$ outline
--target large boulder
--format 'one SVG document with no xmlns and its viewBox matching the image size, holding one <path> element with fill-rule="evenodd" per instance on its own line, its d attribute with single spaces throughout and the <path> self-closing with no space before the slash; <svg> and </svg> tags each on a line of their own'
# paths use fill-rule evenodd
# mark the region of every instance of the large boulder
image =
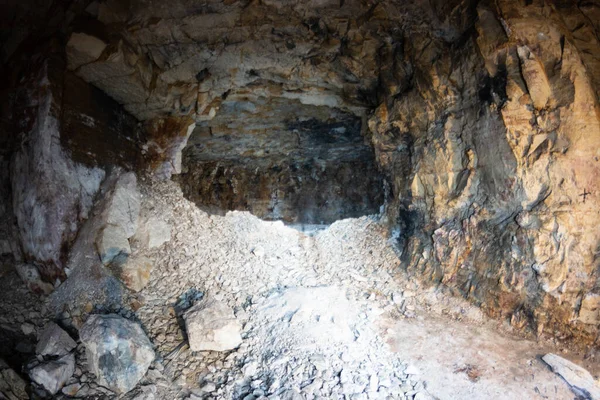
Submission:
<svg viewBox="0 0 600 400">
<path fill-rule="evenodd" d="M 224 351 L 233 349 L 240 345 L 242 341 L 240 333 L 241 327 L 234 314 L 231 308 L 216 299 L 207 297 L 195 305 L 186 312 L 184 316 L 189 343 L 190 347 L 192 351 L 204 351 L 208 350 L 217 351 Z"/>
<path fill-rule="evenodd" d="M 144 375 L 155 357 L 152 345 L 140 325 L 115 314 L 107 315 L 92 315 L 81 328 L 80 333 L 81 342 L 85 345 L 90 369 L 96 375 L 98 383 L 119 394 L 125 393 L 133 389 Z"/>
</svg>

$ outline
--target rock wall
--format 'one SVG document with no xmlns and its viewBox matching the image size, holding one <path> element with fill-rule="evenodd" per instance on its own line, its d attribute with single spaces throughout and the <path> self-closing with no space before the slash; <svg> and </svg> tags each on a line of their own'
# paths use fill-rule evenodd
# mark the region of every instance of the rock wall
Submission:
<svg viewBox="0 0 600 400">
<path fill-rule="evenodd" d="M 41 254 L 24 248 L 31 259 L 60 260 L 58 243 L 74 235 L 76 217 L 63 218 L 53 203 L 64 192 L 71 211 L 87 209 L 88 197 L 76 177 L 105 160 L 139 169 L 144 164 L 164 178 L 182 172 L 180 180 L 188 195 L 207 207 L 250 209 L 268 218 L 294 219 L 293 208 L 305 208 L 310 222 L 331 221 L 341 209 L 343 215 L 378 207 L 383 178 L 390 192 L 385 212 L 391 230 L 398 238 L 398 247 L 404 269 L 422 281 L 449 287 L 478 304 L 491 315 L 537 334 L 547 334 L 584 345 L 597 344 L 600 319 L 600 221 L 597 176 L 600 171 L 600 5 L 597 0 L 172 2 L 168 4 L 147 0 L 77 3 L 79 12 L 71 12 L 67 23 L 49 24 L 65 34 L 61 47 L 70 73 L 65 81 L 67 97 L 29 96 L 39 101 L 28 108 L 34 119 L 21 118 L 28 124 L 15 169 L 22 178 L 31 178 L 37 188 L 12 183 L 21 235 L 35 233 L 31 211 L 36 208 L 23 201 L 44 192 L 41 176 L 60 183 L 46 200 L 54 205 L 41 214 L 56 217 L 63 226 Z M 79 106 L 98 104 L 103 91 L 114 109 L 122 107 L 132 114 L 126 117 L 97 112 L 94 125 L 80 116 Z M 36 153 L 35 141 L 60 142 L 84 168 L 59 156 L 59 147 L 51 145 Z M 72 171 L 73 179 L 61 180 L 71 172 L 47 172 L 37 160 L 60 159 L 67 171 Z M 336 126 L 348 132 L 347 118 L 360 120 L 360 134 L 348 141 Z M 55 112 L 78 93 L 88 91 L 90 103 L 74 101 L 71 113 Z M 22 40 L 1 30 L 4 55 Z M 109 141 L 95 139 L 85 142 L 95 128 L 106 132 Z M 279 192 L 297 198 L 278 207 Z M 57 114 L 65 134 L 46 136 L 41 133 L 56 132 Z M 329 202 L 335 192 L 350 201 L 346 203 Z M 143 132 L 134 131 L 139 119 Z"/>
<path fill-rule="evenodd" d="M 334 107 L 306 105 L 295 99 L 257 97 L 247 94 L 241 95 L 232 94 L 222 103 L 218 114 L 210 120 L 198 123 L 191 135 L 183 155 L 183 173 L 179 179 L 186 196 L 201 207 L 212 212 L 223 213 L 228 210 L 247 210 L 264 219 L 309 224 L 325 224 L 340 219 L 378 213 L 383 202 L 383 181 L 376 164 L 373 151 L 363 136 L 363 116 L 343 111 Z"/>
<path fill-rule="evenodd" d="M 509 319 L 512 325 L 584 344 L 596 342 L 598 333 L 600 288 L 599 281 L 600 217 L 597 185 L 600 168 L 600 112 L 597 87 L 598 28 L 587 16 L 597 15 L 599 8 L 593 2 L 580 9 L 570 3 L 497 1 L 478 3 L 475 31 L 466 30 L 458 40 L 448 41 L 433 38 L 404 47 L 415 72 L 408 77 L 414 85 L 394 101 L 380 105 L 369 122 L 378 159 L 393 183 L 394 204 L 388 208 L 391 226 L 399 231 L 399 245 L 404 268 L 423 279 L 447 285 L 478 304 L 491 315 Z"/>
<path fill-rule="evenodd" d="M 138 164 L 139 149 L 134 140 L 137 129 L 137 121 L 119 109 L 118 104 L 104 94 L 66 71 L 65 63 L 53 44 L 47 43 L 37 47 L 36 51 L 16 59 L 14 75 L 18 80 L 6 89 L 8 94 L 2 106 L 9 116 L 5 121 L 3 137 L 9 144 L 3 157 L 11 173 L 3 178 L 10 186 L 11 203 L 3 211 L 7 216 L 7 230 L 11 231 L 10 216 L 14 215 L 17 236 L 10 239 L 10 252 L 20 274 L 32 290 L 48 292 L 70 272 L 65 269 L 69 249 L 78 232 L 81 223 L 88 217 L 106 170 L 118 164 L 131 168 Z"/>
</svg>

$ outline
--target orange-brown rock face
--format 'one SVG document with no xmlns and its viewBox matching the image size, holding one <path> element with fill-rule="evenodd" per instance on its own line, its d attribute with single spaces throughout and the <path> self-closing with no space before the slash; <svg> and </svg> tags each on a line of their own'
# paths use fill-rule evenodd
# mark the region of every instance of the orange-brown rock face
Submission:
<svg viewBox="0 0 600 400">
<path fill-rule="evenodd" d="M 381 164 L 395 180 L 396 203 L 389 213 L 400 226 L 405 266 L 414 273 L 450 286 L 478 303 L 491 314 L 507 318 L 517 327 L 528 326 L 539 334 L 543 332 L 588 344 L 597 340 L 599 319 L 597 294 L 600 290 L 598 283 L 600 236 L 599 224 L 600 120 L 598 101 L 598 29 L 586 15 L 599 12 L 597 6 L 589 5 L 587 11 L 570 4 L 531 3 L 503 1 L 496 5 L 482 1 L 477 7 L 476 33 L 465 40 L 460 50 L 444 46 L 413 49 L 420 55 L 415 61 L 423 82 L 388 107 L 381 105 L 370 120 L 376 150 Z"/>
</svg>

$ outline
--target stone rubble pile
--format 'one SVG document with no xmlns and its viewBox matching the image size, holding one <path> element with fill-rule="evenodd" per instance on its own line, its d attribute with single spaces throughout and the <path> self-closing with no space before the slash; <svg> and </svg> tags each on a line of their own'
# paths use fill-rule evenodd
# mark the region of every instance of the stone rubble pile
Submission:
<svg viewBox="0 0 600 400">
<path fill-rule="evenodd" d="M 36 353 L 37 359 L 28 365 L 29 375 L 32 381 L 38 385 L 51 395 L 56 394 L 66 383 L 73 374 L 75 370 L 75 356 L 72 351 L 76 346 L 76 342 L 61 328 L 57 324 L 50 322 L 41 333 L 36 348 Z"/>
<path fill-rule="evenodd" d="M 379 335 L 379 322 L 383 314 L 409 318 L 417 317 L 423 305 L 418 300 L 430 296 L 427 291 L 396 276 L 397 258 L 376 218 L 370 217 L 339 221 L 312 236 L 305 235 L 282 224 L 262 221 L 246 213 L 233 212 L 223 217 L 207 215 L 184 198 L 175 182 L 142 181 L 138 188 L 140 200 L 138 230 L 128 239 L 132 251 L 120 266 L 125 286 L 121 306 L 112 308 L 98 305 L 81 315 L 83 320 L 78 326 L 73 310 L 87 308 L 75 301 L 70 310 L 61 313 L 62 325 L 78 329 L 80 341 L 76 342 L 55 323 L 42 327 L 46 317 L 41 311 L 19 321 L 23 334 L 33 336 L 39 331 L 35 352 L 38 358 L 27 370 L 40 398 L 119 398 L 127 400 L 178 399 L 241 399 L 245 400 L 282 399 L 388 399 L 431 400 L 425 375 L 388 348 Z M 23 388 L 18 376 L 0 364 L 0 374 L 11 377 L 10 385 L 0 386 L 0 391 L 19 399 Z M 128 264 L 154 260 L 151 274 L 142 268 L 128 270 Z M 0 304 L 0 311 L 14 312 Z M 36 304 L 24 303 L 33 310 Z M 169 226 L 178 226 L 172 234 Z"/>
</svg>

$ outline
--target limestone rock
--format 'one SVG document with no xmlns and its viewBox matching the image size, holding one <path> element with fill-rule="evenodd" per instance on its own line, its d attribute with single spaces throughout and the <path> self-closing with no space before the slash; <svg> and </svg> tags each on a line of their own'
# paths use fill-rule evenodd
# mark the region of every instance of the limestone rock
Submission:
<svg viewBox="0 0 600 400">
<path fill-rule="evenodd" d="M 114 225 L 108 224 L 99 233 L 96 243 L 97 249 L 103 264 L 107 265 L 113 262 L 122 263 L 131 252 L 130 245 L 126 233 L 122 227 L 118 225 Z"/>
<path fill-rule="evenodd" d="M 184 316 L 190 347 L 193 351 L 204 351 L 208 350 L 219 351 L 224 351 L 233 349 L 240 345 L 242 341 L 241 334 L 241 326 L 235 317 L 233 311 L 225 304 L 213 298 L 207 297 L 199 302 L 187 311 Z"/>
<path fill-rule="evenodd" d="M 150 249 L 158 247 L 171 239 L 171 226 L 162 219 L 156 216 L 151 216 L 146 218 L 141 218 L 138 229 L 133 238 L 137 245 Z"/>
<path fill-rule="evenodd" d="M 133 389 L 146 372 L 155 357 L 155 353 L 149 340 L 139 324 L 128 320 L 115 314 L 106 315 L 91 315 L 80 330 L 80 339 L 85 346 L 89 365 L 92 372 L 96 375 L 98 383 L 120 394 L 125 393 Z"/>
<path fill-rule="evenodd" d="M 61 328 L 55 322 L 49 322 L 44 328 L 44 329 L 40 335 L 36 347 L 36 354 L 43 356 L 57 356 L 61 357 L 66 355 L 72 351 L 76 346 L 76 342 Z"/>
<path fill-rule="evenodd" d="M 582 398 L 593 400 L 600 400 L 600 387 L 589 372 L 583 368 L 563 358 L 551 353 L 549 353 L 542 357 L 543 361 L 549 365 L 555 373 L 559 374 L 569 385 L 574 393 Z"/>
<path fill-rule="evenodd" d="M 134 173 L 130 172 L 121 175 L 118 179 L 113 190 L 111 199 L 107 207 L 106 214 L 106 218 L 105 222 L 110 225 L 118 226 L 123 230 L 126 239 L 132 237 L 136 232 L 140 209 L 141 201 L 141 196 L 137 188 L 137 180 Z"/>
<path fill-rule="evenodd" d="M 114 267 L 117 271 L 117 275 L 122 282 L 130 289 L 136 292 L 140 291 L 148 284 L 154 264 L 152 260 L 146 257 L 133 254 L 135 255 L 128 257 L 126 261 L 121 265 Z"/>
<path fill-rule="evenodd" d="M 17 221 L 21 247 L 28 261 L 41 266 L 39 272 L 43 279 L 51 283 L 64 278 L 63 261 L 82 221 L 87 218 L 95 196 L 104 177 L 105 173 L 103 169 L 96 167 L 88 167 L 72 160 L 61 144 L 60 116 L 62 111 L 60 83 L 53 77 L 57 69 L 47 60 L 43 65 L 22 77 L 24 101 L 25 106 L 15 111 L 13 118 L 23 121 L 24 125 L 19 130 L 22 134 L 19 140 L 23 144 L 14 155 L 14 162 L 11 169 L 11 180 L 14 211 Z"/>
<path fill-rule="evenodd" d="M 582 322 L 586 324 L 590 324 L 597 325 L 600 321 L 600 295 L 596 294 L 589 294 L 584 297 L 582 301 L 578 319 Z"/>
<path fill-rule="evenodd" d="M 0 358 L 0 397 L 9 399 L 10 400 L 27 400 L 29 397 L 26 391 L 27 385 L 23 379 Z"/>
<path fill-rule="evenodd" d="M 26 285 L 29 290 L 35 293 L 39 293 L 48 294 L 52 292 L 54 288 L 50 283 L 43 281 L 38 270 L 35 265 L 22 263 L 20 263 L 15 266 L 15 268 L 20 277 Z"/>
<path fill-rule="evenodd" d="M 75 371 L 75 357 L 73 354 L 69 354 L 58 359 L 44 362 L 36 366 L 29 371 L 29 375 L 33 381 L 41 386 L 51 394 L 56 394 L 65 384 Z"/>
<path fill-rule="evenodd" d="M 105 42 L 96 37 L 84 33 L 76 32 L 71 35 L 67 44 L 67 53 L 68 69 L 75 69 L 84 64 L 97 60 L 107 46 Z"/>
</svg>

